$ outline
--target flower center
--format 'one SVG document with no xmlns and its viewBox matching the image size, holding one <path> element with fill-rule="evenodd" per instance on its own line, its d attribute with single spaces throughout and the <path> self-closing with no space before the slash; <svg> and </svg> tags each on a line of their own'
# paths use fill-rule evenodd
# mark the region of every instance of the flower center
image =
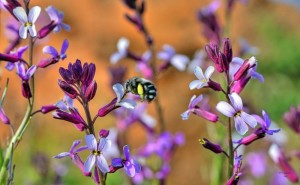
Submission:
<svg viewBox="0 0 300 185">
<path fill-rule="evenodd" d="M 207 81 L 204 77 L 201 81 L 204 83 L 208 82 Z"/>
<path fill-rule="evenodd" d="M 30 22 L 26 22 L 25 24 L 25 28 L 26 27 L 34 25 Z"/>
<path fill-rule="evenodd" d="M 241 115 L 241 111 L 239 111 L 235 113 L 234 117 L 237 117 Z"/>
<path fill-rule="evenodd" d="M 97 151 L 93 150 L 92 153 L 92 154 L 97 156 L 100 155 L 101 155 L 101 151 Z"/>
</svg>

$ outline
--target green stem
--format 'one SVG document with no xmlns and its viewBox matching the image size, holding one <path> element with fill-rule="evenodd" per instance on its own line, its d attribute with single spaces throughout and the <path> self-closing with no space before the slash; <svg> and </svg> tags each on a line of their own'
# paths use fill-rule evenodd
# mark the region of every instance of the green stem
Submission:
<svg viewBox="0 0 300 185">
<path fill-rule="evenodd" d="M 30 117 L 33 107 L 30 105 L 28 105 L 25 115 L 21 123 L 21 124 L 16 132 L 16 133 L 12 138 L 6 150 L 6 152 L 2 166 L 0 172 L 0 177 L 1 183 L 4 183 L 6 173 L 9 169 L 8 166 L 9 162 L 12 157 L 13 151 L 15 149 L 22 138 L 23 134 L 27 127 L 30 122 L 31 116 Z"/>
<path fill-rule="evenodd" d="M 21 140 L 30 122 L 32 116 L 31 116 L 33 109 L 35 89 L 34 88 L 34 79 L 33 75 L 30 81 L 30 88 L 32 93 L 32 97 L 29 100 L 29 101 L 26 112 L 21 123 L 16 132 L 13 136 L 6 150 L 6 153 L 0 171 L 0 183 L 3 184 L 6 178 L 7 172 L 12 173 L 8 170 L 12 170 L 13 152 L 16 148 L 18 144 Z M 29 65 L 31 66 L 33 63 L 33 50 L 34 42 L 32 37 L 29 37 Z M 26 4 L 27 13 L 28 11 L 29 4 Z"/>
<path fill-rule="evenodd" d="M 228 166 L 228 177 L 229 179 L 232 175 L 234 163 L 234 155 L 233 144 L 232 139 L 231 124 L 231 118 L 228 118 L 228 126 L 227 124 L 228 128 L 227 126 L 228 138 L 229 151 Z"/>
</svg>

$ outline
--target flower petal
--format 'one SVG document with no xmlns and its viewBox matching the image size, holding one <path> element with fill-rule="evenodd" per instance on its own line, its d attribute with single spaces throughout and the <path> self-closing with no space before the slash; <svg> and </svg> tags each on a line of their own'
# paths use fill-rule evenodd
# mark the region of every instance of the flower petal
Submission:
<svg viewBox="0 0 300 185">
<path fill-rule="evenodd" d="M 124 155 L 124 156 L 126 160 L 130 160 L 130 152 L 129 147 L 130 146 L 126 145 L 123 147 Z"/>
<path fill-rule="evenodd" d="M 204 76 L 207 80 L 210 79 L 210 78 L 212 75 L 215 69 L 213 66 L 209 66 L 206 70 Z"/>
<path fill-rule="evenodd" d="M 68 152 L 63 152 L 59 154 L 53 157 L 59 159 L 62 158 L 63 158 L 70 155 L 70 153 Z"/>
<path fill-rule="evenodd" d="M 27 70 L 26 75 L 26 76 L 28 80 L 32 77 L 35 72 L 37 68 L 37 66 L 35 65 L 33 65 Z"/>
<path fill-rule="evenodd" d="M 74 149 L 81 143 L 81 140 L 78 140 L 74 141 L 70 149 L 70 153 L 73 153 Z"/>
<path fill-rule="evenodd" d="M 36 29 L 34 23 L 32 26 L 28 26 L 29 34 L 30 32 L 31 37 L 36 37 L 37 34 Z"/>
<path fill-rule="evenodd" d="M 123 37 L 121 38 L 120 38 L 117 44 L 117 48 L 119 52 L 124 53 L 126 53 L 129 45 L 129 40 Z"/>
<path fill-rule="evenodd" d="M 92 154 L 91 153 L 88 157 L 88 158 L 84 164 L 84 171 L 86 172 L 90 172 L 96 161 L 96 156 Z"/>
<path fill-rule="evenodd" d="M 28 38 L 27 37 L 27 35 L 28 27 L 26 27 L 23 25 L 21 25 L 19 29 L 19 36 L 24 39 Z"/>
<path fill-rule="evenodd" d="M 249 114 L 245 112 L 241 112 L 241 115 L 240 116 L 250 127 L 255 128 L 257 124 L 257 121 L 254 116 L 250 115 Z"/>
<path fill-rule="evenodd" d="M 109 167 L 106 160 L 103 155 L 99 155 L 101 156 L 97 156 L 97 165 L 102 172 L 104 173 L 108 173 L 110 171 L 109 168 Z"/>
<path fill-rule="evenodd" d="M 112 161 L 112 166 L 115 167 L 123 167 L 123 162 L 122 164 L 123 160 L 122 158 L 113 158 Z"/>
<path fill-rule="evenodd" d="M 235 117 L 234 119 L 236 131 L 241 135 L 243 135 L 248 131 L 248 127 L 246 123 L 244 122 L 242 118 L 238 116 L 239 117 Z"/>
<path fill-rule="evenodd" d="M 123 97 L 124 93 L 124 87 L 120 84 L 118 83 L 113 85 L 113 89 L 117 97 L 117 102 L 120 102 L 122 97 Z"/>
<path fill-rule="evenodd" d="M 65 53 L 69 46 L 69 43 L 67 39 L 66 38 L 63 42 L 60 54 L 65 54 Z"/>
<path fill-rule="evenodd" d="M 28 22 L 27 15 L 25 11 L 22 7 L 19 6 L 17 7 L 14 9 L 13 8 L 13 13 L 22 24 L 26 24 L 24 23 Z"/>
<path fill-rule="evenodd" d="M 198 89 L 199 89 L 205 86 L 206 85 L 207 85 L 206 81 L 205 83 L 199 80 L 196 80 L 192 81 L 189 85 L 190 90 L 197 88 Z"/>
<path fill-rule="evenodd" d="M 186 68 L 187 63 L 189 62 L 189 58 L 188 57 L 184 55 L 177 54 L 175 55 L 171 58 L 171 61 L 170 61 L 172 65 L 180 71 L 184 71 Z"/>
<path fill-rule="evenodd" d="M 241 97 L 236 93 L 233 93 L 229 95 L 229 96 L 231 103 L 236 111 L 241 111 L 243 107 L 243 105 Z"/>
<path fill-rule="evenodd" d="M 97 142 L 95 136 L 92 134 L 87 135 L 85 136 L 85 140 L 89 150 L 97 150 Z"/>
<path fill-rule="evenodd" d="M 197 97 L 195 95 L 191 98 L 189 106 L 189 108 L 194 108 L 201 100 L 202 102 L 203 96 L 202 94 Z"/>
<path fill-rule="evenodd" d="M 55 57 L 59 55 L 57 51 L 54 47 L 50 46 L 45 46 L 42 51 L 44 52 L 42 53 L 53 55 L 51 56 Z"/>
<path fill-rule="evenodd" d="M 205 79 L 205 77 L 202 70 L 199 66 L 196 66 L 195 70 L 194 68 L 194 73 L 197 78 L 201 81 L 204 79 Z"/>
<path fill-rule="evenodd" d="M 134 176 L 136 172 L 135 171 L 135 167 L 130 161 L 126 161 L 124 164 L 124 169 L 126 173 L 129 177 L 133 177 Z"/>
<path fill-rule="evenodd" d="M 268 129 L 270 127 L 271 121 L 267 113 L 263 110 L 262 111 L 262 115 L 263 115 L 266 126 Z"/>
<path fill-rule="evenodd" d="M 182 120 L 186 120 L 190 118 L 189 117 L 191 112 L 192 111 L 189 110 L 185 111 L 185 112 L 181 114 Z"/>
<path fill-rule="evenodd" d="M 118 52 L 114 53 L 112 56 L 111 54 L 110 60 L 111 64 L 115 64 L 120 60 L 125 57 L 125 55 Z"/>
<path fill-rule="evenodd" d="M 111 145 L 111 140 L 105 138 L 101 138 L 99 142 L 98 149 L 98 151 L 102 151 L 108 149 Z"/>
<path fill-rule="evenodd" d="M 118 103 L 118 105 L 129 109 L 134 109 L 135 105 L 136 107 L 136 102 L 133 100 L 129 99 L 126 99 L 122 100 L 122 101 Z"/>
<path fill-rule="evenodd" d="M 223 114 L 228 117 L 232 117 L 234 116 L 236 112 L 230 104 L 226 102 L 222 101 L 218 103 L 216 107 L 217 110 Z"/>
<path fill-rule="evenodd" d="M 39 15 L 40 15 L 41 9 L 39 6 L 35 6 L 31 8 L 29 12 L 28 19 L 29 22 L 34 24 L 36 21 Z"/>
</svg>

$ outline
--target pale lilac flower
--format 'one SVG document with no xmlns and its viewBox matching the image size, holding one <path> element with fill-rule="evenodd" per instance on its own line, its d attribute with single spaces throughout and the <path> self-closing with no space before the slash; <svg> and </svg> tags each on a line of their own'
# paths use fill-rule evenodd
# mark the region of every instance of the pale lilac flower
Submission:
<svg viewBox="0 0 300 185">
<path fill-rule="evenodd" d="M 60 159 L 68 156 L 69 157 L 70 157 L 72 161 L 82 172 L 85 176 L 89 176 L 92 174 L 89 172 L 85 172 L 83 163 L 78 154 L 78 152 L 80 152 L 87 149 L 87 146 L 82 146 L 77 148 L 77 147 L 81 142 L 81 140 L 77 140 L 75 141 L 74 141 L 69 151 L 67 152 L 63 152 L 55 156 L 54 158 Z"/>
<path fill-rule="evenodd" d="M 141 56 L 140 60 L 137 61 L 137 70 L 141 72 L 143 76 L 147 79 L 151 79 L 153 77 L 153 73 L 152 69 L 150 65 L 150 60 L 152 56 L 152 55 L 151 51 L 147 51 Z"/>
<path fill-rule="evenodd" d="M 103 155 L 103 151 L 107 149 L 110 145 L 110 140 L 109 140 L 105 138 L 100 138 L 99 143 L 97 143 L 95 136 L 91 134 L 85 136 L 85 139 L 88 149 L 91 150 L 91 153 L 88 158 L 84 164 L 84 168 L 85 172 L 90 172 L 93 166 L 95 165 L 104 173 L 106 173 L 110 171 L 106 160 Z"/>
<path fill-rule="evenodd" d="M 180 54 L 176 54 L 176 53 L 173 47 L 169 45 L 164 45 L 163 48 L 164 49 L 157 54 L 158 59 L 162 60 L 166 62 L 162 67 L 161 65 L 161 69 L 165 69 L 166 68 L 171 64 L 177 69 L 180 71 L 184 71 L 185 70 L 187 65 L 189 61 L 189 59 L 187 56 Z"/>
<path fill-rule="evenodd" d="M 277 173 L 274 173 L 271 179 L 271 183 L 270 181 L 269 185 L 289 185 L 289 182 L 287 178 L 284 173 L 280 172 L 275 172 Z"/>
<path fill-rule="evenodd" d="M 130 109 L 134 109 L 135 105 L 136 107 L 136 102 L 134 100 L 128 99 L 124 99 L 125 91 L 124 87 L 120 84 L 116 83 L 113 87 L 114 92 L 116 93 L 117 99 L 116 105 L 119 106 L 124 107 Z"/>
<path fill-rule="evenodd" d="M 129 177 L 131 177 L 135 176 L 135 174 L 140 172 L 141 171 L 141 167 L 139 163 L 133 159 L 131 158 L 130 153 L 129 146 L 127 145 L 126 144 L 123 148 L 124 155 L 124 159 L 120 158 L 116 158 L 112 159 L 112 166 L 115 168 L 120 168 L 124 167 L 124 169 L 126 173 Z"/>
<path fill-rule="evenodd" d="M 191 90 L 196 88 L 199 89 L 203 87 L 208 86 L 208 83 L 215 69 L 213 66 L 209 66 L 206 70 L 204 74 L 203 73 L 202 69 L 200 69 L 202 68 L 197 66 L 194 70 L 194 72 L 195 76 L 199 79 L 197 80 L 192 81 L 189 85 L 189 87 Z"/>
<path fill-rule="evenodd" d="M 33 65 L 28 69 L 26 69 L 25 64 L 22 62 L 18 62 L 16 65 L 17 73 L 22 80 L 28 82 L 31 77 L 32 77 L 35 72 L 37 68 L 37 66 Z"/>
<path fill-rule="evenodd" d="M 254 129 L 257 124 L 256 118 L 243 111 L 243 104 L 242 100 L 238 94 L 234 93 L 231 94 L 229 94 L 229 98 L 232 105 L 229 104 L 229 103 L 222 101 L 217 104 L 216 109 L 223 114 L 228 117 L 230 117 L 234 118 L 235 126 L 236 130 L 239 134 L 243 135 L 248 131 L 248 127 L 247 124 Z"/>
<path fill-rule="evenodd" d="M 191 99 L 188 108 L 188 110 L 181 114 L 181 116 L 183 120 L 187 120 L 189 118 L 190 114 L 190 113 L 194 113 L 194 114 L 199 116 L 209 121 L 214 122 L 218 121 L 218 116 L 212 113 L 205 110 L 202 110 L 199 106 L 199 104 L 203 98 L 203 95 L 199 95 L 197 98 L 195 94 Z"/>
<path fill-rule="evenodd" d="M 135 101 L 130 99 L 126 99 L 124 98 L 126 94 L 125 95 L 125 90 L 123 86 L 121 84 L 117 83 L 118 84 L 113 85 L 113 89 L 117 97 L 113 99 L 110 103 L 104 106 L 98 110 L 98 116 L 101 117 L 105 116 L 106 115 L 113 110 L 117 108 L 122 107 L 129 109 L 134 109 L 135 105 L 136 107 L 136 103 Z"/>
<path fill-rule="evenodd" d="M 127 39 L 123 37 L 119 39 L 117 45 L 117 49 L 118 51 L 113 54 L 110 58 L 110 62 L 113 64 L 117 63 L 120 60 L 126 57 L 127 57 L 128 50 L 129 44 L 129 43 L 128 39 Z"/>
<path fill-rule="evenodd" d="M 120 156 L 120 153 L 117 142 L 118 142 L 118 132 L 116 128 L 110 128 L 109 130 L 109 134 L 106 138 L 111 141 L 112 145 L 108 148 L 107 149 L 103 155 L 106 157 L 104 158 L 112 159 L 112 158 Z"/>
<path fill-rule="evenodd" d="M 27 37 L 27 32 L 28 30 L 31 36 L 32 37 L 36 37 L 37 34 L 36 29 L 34 24 L 36 21 L 40 13 L 41 9 L 40 7 L 36 6 L 35 6 L 30 9 L 28 16 L 26 14 L 25 10 L 21 7 L 16 7 L 13 11 L 14 14 L 17 18 L 21 24 L 20 28 L 19 29 L 19 34 L 21 38 L 26 39 Z"/>
<path fill-rule="evenodd" d="M 74 159 L 74 155 L 77 154 L 77 153 L 87 149 L 88 148 L 87 146 L 83 146 L 78 148 L 76 148 L 81 142 L 81 140 L 77 140 L 75 141 L 74 141 L 69 151 L 67 152 L 63 152 L 53 157 L 55 158 L 59 158 L 57 159 L 63 158 L 69 156 L 72 160 Z"/>
<path fill-rule="evenodd" d="M 52 6 L 49 6 L 45 9 L 48 14 L 50 18 L 56 25 L 56 26 L 53 31 L 54 31 L 54 33 L 60 32 L 62 30 L 60 29 L 65 29 L 66 31 L 70 31 L 71 27 L 67 24 L 63 23 L 64 13 L 58 10 Z"/>
</svg>

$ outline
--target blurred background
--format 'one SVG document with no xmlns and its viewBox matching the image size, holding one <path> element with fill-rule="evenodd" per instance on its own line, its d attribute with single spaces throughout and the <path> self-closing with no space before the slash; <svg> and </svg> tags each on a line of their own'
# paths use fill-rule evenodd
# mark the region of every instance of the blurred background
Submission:
<svg viewBox="0 0 300 185">
<path fill-rule="evenodd" d="M 256 80 L 251 81 L 241 95 L 253 113 L 260 114 L 262 109 L 268 112 L 272 120 L 285 130 L 290 141 L 300 139 L 284 123 L 282 117 L 289 107 L 298 105 L 300 101 L 299 91 L 300 87 L 300 29 L 299 25 L 300 15 L 300 6 L 289 1 L 249 0 L 247 5 L 237 1 L 232 12 L 231 29 L 230 34 L 225 36 L 231 39 L 233 46 L 233 55 L 237 56 L 240 49 L 239 40 L 245 39 L 258 50 L 256 57 L 259 62 L 258 71 L 265 76 L 265 82 L 261 83 Z M 96 0 L 78 1 L 68 0 L 60 1 L 46 0 L 40 1 L 32 0 L 31 5 L 37 5 L 43 7 L 42 16 L 38 19 L 37 28 L 41 28 L 44 22 L 49 21 L 44 8 L 51 5 L 64 12 L 65 16 L 64 22 L 71 26 L 71 32 L 63 31 L 37 42 L 34 52 L 36 64 L 40 59 L 49 57 L 41 52 L 44 45 L 50 45 L 60 49 L 63 39 L 68 39 L 70 44 L 67 54 L 67 59 L 45 69 L 38 70 L 35 77 L 36 81 L 36 99 L 35 110 L 46 104 L 53 104 L 62 98 L 63 94 L 57 84 L 59 67 L 66 67 L 68 63 L 80 58 L 82 62 L 93 62 L 97 65 L 96 79 L 98 86 L 98 91 L 91 105 L 92 113 L 96 114 L 98 109 L 110 101 L 114 96 L 110 84 L 110 75 L 108 69 L 111 65 L 109 61 L 110 56 L 116 51 L 116 44 L 119 38 L 124 37 L 128 38 L 130 42 L 130 50 L 140 54 L 147 50 L 147 46 L 142 35 L 130 24 L 125 19 L 123 14 L 129 11 L 120 0 Z M 192 95 L 209 94 L 211 107 L 215 106 L 219 98 L 212 91 L 204 90 L 189 90 L 188 85 L 195 78 L 194 74 L 187 72 L 181 72 L 172 67 L 159 76 L 157 87 L 168 129 L 173 133 L 184 132 L 186 139 L 185 145 L 178 148 L 172 161 L 171 172 L 167 179 L 169 184 L 209 184 L 210 180 L 211 162 L 217 156 L 206 150 L 199 144 L 198 139 L 212 136 L 218 139 L 218 130 L 224 131 L 224 127 L 219 124 L 213 125 L 193 115 L 186 121 L 182 120 L 180 114 L 186 110 Z M 69 159 L 53 159 L 52 157 L 64 151 L 68 151 L 73 141 L 77 139 L 83 139 L 83 133 L 78 132 L 72 124 L 52 118 L 51 114 L 44 115 L 38 114 L 33 119 L 23 139 L 15 152 L 15 184 L 43 184 L 39 174 L 46 173 L 50 176 L 57 170 L 63 170 L 65 174 L 62 181 L 66 184 L 93 184 L 92 180 L 84 177 Z M 196 17 L 197 11 L 212 2 L 208 0 L 149 0 L 146 7 L 145 22 L 155 41 L 155 50 L 159 52 L 164 44 L 171 44 L 178 53 L 186 54 L 191 60 L 196 50 L 203 49 L 208 41 L 202 36 L 201 26 Z M 21 83 L 16 74 L 7 72 L 4 68 L 5 64 L 1 63 L 1 79 L 0 84 L 3 88 L 8 77 L 10 80 L 7 97 L 3 107 L 14 124 L 18 124 L 22 118 L 26 108 L 26 102 L 21 93 Z M 130 128 L 128 135 L 131 148 L 133 152 L 146 141 L 145 135 L 140 125 L 135 125 Z M 0 28 L 0 52 L 4 50 L 8 43 L 4 27 L 10 21 L 14 21 L 7 12 L 1 11 Z M 111 114 L 103 118 L 97 120 L 97 129 L 115 127 L 115 119 Z M 116 64 L 126 66 L 128 70 L 127 78 L 138 74 L 135 70 L 135 63 L 129 60 L 123 60 Z M 6 125 L 0 124 L 0 141 L 2 148 L 6 143 L 7 139 L 10 135 L 9 129 Z M 124 175 L 122 171 L 108 176 L 108 184 L 122 184 Z M 257 145 L 251 146 L 251 150 L 258 150 L 267 151 L 266 145 L 260 140 Z M 221 26 L 225 25 L 223 4 L 217 13 Z M 285 146 L 287 150 L 300 148 L 298 142 L 288 142 Z M 158 117 L 151 103 L 148 113 L 154 117 Z M 294 161 L 293 165 L 299 173 L 299 161 Z M 256 180 L 262 184 L 267 184 L 267 178 Z M 44 167 L 40 168 L 39 165 L 47 165 L 48 169 Z"/>
</svg>

